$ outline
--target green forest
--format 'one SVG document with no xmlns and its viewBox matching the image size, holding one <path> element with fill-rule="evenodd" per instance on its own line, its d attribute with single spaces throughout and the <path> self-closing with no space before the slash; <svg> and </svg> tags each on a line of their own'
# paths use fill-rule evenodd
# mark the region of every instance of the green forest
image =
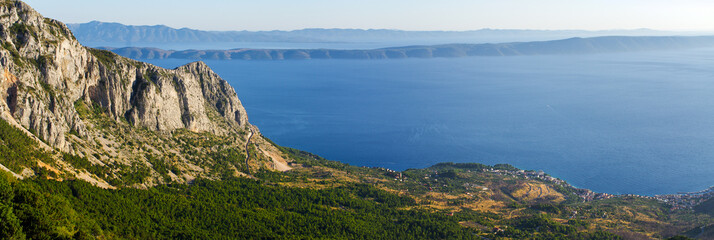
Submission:
<svg viewBox="0 0 714 240">
<path fill-rule="evenodd" d="M 452 216 L 442 212 L 420 208 L 413 198 L 386 192 L 365 184 L 357 183 L 320 190 L 279 186 L 268 181 L 243 178 L 230 178 L 219 181 L 198 179 L 189 184 L 166 184 L 147 189 L 123 188 L 115 190 L 99 188 L 80 180 L 54 181 L 41 174 L 29 179 L 19 180 L 3 171 L 0 175 L 0 239 L 92 239 L 99 238 L 122 239 L 480 239 L 484 233 L 479 230 L 461 226 L 460 221 L 473 220 L 491 226 L 490 220 L 499 217 L 473 211 L 461 211 Z M 53 156 L 38 147 L 36 142 L 8 123 L 0 119 L 1 161 L 14 167 L 36 160 L 48 161 Z M 568 237 L 611 239 L 617 236 L 602 232 L 584 235 L 572 227 L 549 221 L 547 216 L 537 216 L 533 219 L 522 219 L 515 228 L 498 234 L 516 237 L 532 236 L 545 238 Z M 547 231 L 537 234 L 528 233 L 535 223 L 547 226 Z M 82 159 L 64 154 L 62 159 Z"/>
<path fill-rule="evenodd" d="M 36 161 L 49 162 L 57 157 L 87 169 L 97 168 L 84 158 L 64 153 L 60 154 L 40 149 L 38 143 L 4 120 L 0 121 L 0 161 L 12 170 L 18 170 L 23 166 L 34 166 L 35 176 L 21 180 L 4 171 L 0 171 L 0 239 L 504 239 L 621 239 L 621 237 L 602 230 L 586 230 L 587 225 L 579 221 L 558 222 L 547 212 L 506 219 L 496 214 L 477 211 L 464 208 L 459 211 L 438 210 L 421 205 L 410 195 L 391 193 L 369 184 L 352 182 L 319 189 L 283 186 L 279 184 L 285 174 L 264 170 L 256 174 L 254 179 L 234 177 L 228 177 L 221 180 L 197 179 L 188 184 L 162 184 L 146 189 L 126 187 L 115 189 L 103 189 L 84 181 L 66 177 L 63 181 L 53 180 L 56 175 L 37 166 Z M 304 161 L 309 158 L 337 168 L 350 169 L 354 167 L 330 161 L 296 150 L 287 148 L 286 152 Z M 460 167 L 482 168 L 486 165 L 474 164 Z M 434 167 L 439 168 L 454 167 L 446 163 Z M 504 165 L 497 167 L 508 168 L 512 166 Z M 105 168 L 94 171 L 105 172 Z"/>
<path fill-rule="evenodd" d="M 409 197 L 396 195 L 362 184 L 319 190 L 274 186 L 254 180 L 240 178 L 219 181 L 197 180 L 190 184 L 164 185 L 145 190 L 129 188 L 114 190 L 101 189 L 82 181 L 59 181 L 39 179 L 16 180 L 5 174 L 0 178 L 0 239 L 92 239 L 96 237 L 118 239 L 480 239 L 484 233 L 471 228 L 462 227 L 458 222 L 468 220 L 484 221 L 484 214 L 472 211 L 463 211 L 451 216 L 441 212 L 413 208 L 417 204 Z M 603 232 L 589 234 L 579 233 L 575 227 L 554 222 L 544 214 L 533 217 L 515 220 L 513 224 L 514 228 L 498 234 L 503 237 L 547 239 L 559 238 L 606 239 L 618 239 L 615 235 Z"/>
</svg>

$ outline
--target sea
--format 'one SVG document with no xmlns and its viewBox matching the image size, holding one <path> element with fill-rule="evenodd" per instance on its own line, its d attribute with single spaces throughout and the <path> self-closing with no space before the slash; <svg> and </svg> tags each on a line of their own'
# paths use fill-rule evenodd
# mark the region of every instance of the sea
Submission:
<svg viewBox="0 0 714 240">
<path fill-rule="evenodd" d="M 382 60 L 293 60 L 277 61 L 207 60 L 207 64 L 234 87 L 247 111 L 251 123 L 258 126 L 263 134 L 279 144 L 311 152 L 327 158 L 359 166 L 382 167 L 397 170 L 428 167 L 441 162 L 472 162 L 488 164 L 507 163 L 522 169 L 542 170 L 575 186 L 605 193 L 652 195 L 703 190 L 714 184 L 714 49 L 582 55 L 447 58 Z M 160 67 L 175 68 L 191 60 L 166 59 L 147 61 Z"/>
</svg>

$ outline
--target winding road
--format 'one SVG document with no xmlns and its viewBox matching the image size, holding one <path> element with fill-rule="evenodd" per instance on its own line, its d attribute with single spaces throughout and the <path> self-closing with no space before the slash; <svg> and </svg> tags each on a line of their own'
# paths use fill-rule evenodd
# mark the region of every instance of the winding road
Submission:
<svg viewBox="0 0 714 240">
<path fill-rule="evenodd" d="M 247 174 L 250 175 L 249 162 L 250 156 L 249 151 L 249 147 L 250 141 L 253 135 L 254 135 L 254 131 L 251 129 L 250 128 L 250 133 L 246 142 L 245 148 L 246 154 L 245 162 L 246 166 Z"/>
</svg>

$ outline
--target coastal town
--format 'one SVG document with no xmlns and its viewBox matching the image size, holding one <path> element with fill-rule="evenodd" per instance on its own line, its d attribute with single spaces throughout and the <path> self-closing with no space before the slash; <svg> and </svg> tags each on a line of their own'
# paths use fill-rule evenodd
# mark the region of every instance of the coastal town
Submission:
<svg viewBox="0 0 714 240">
<path fill-rule="evenodd" d="M 618 194 L 600 193 L 587 189 L 574 187 L 565 181 L 561 179 L 550 176 L 541 170 L 537 171 L 529 170 L 515 170 L 488 168 L 483 168 L 482 172 L 507 176 L 518 178 L 533 179 L 542 181 L 562 186 L 571 189 L 583 202 L 587 202 L 622 197 L 634 197 L 655 200 L 659 201 L 668 205 L 671 210 L 683 210 L 690 209 L 714 197 L 714 186 L 702 191 L 694 192 L 683 192 L 672 194 L 649 196 L 633 194 Z M 388 176 L 392 177 L 397 181 L 405 181 L 402 172 L 397 171 L 385 168 L 380 168 L 375 168 L 384 171 Z M 479 185 L 471 185 L 467 183 L 466 187 L 483 188 L 484 191 L 489 189 Z M 434 171 L 434 176 L 438 176 L 438 171 Z"/>
<path fill-rule="evenodd" d="M 714 197 L 714 185 L 708 189 L 696 192 L 682 193 L 662 195 L 656 195 L 655 198 L 661 201 L 670 205 L 674 210 L 679 209 L 690 209 L 696 206 L 713 197 Z"/>
<path fill-rule="evenodd" d="M 573 189 L 576 194 L 585 202 L 596 200 L 607 199 L 619 196 L 614 194 L 602 193 L 595 192 L 588 189 L 577 188 L 569 184 L 565 181 L 561 179 L 553 177 L 547 174 L 541 170 L 537 171 L 515 170 L 511 170 L 495 169 L 492 168 L 488 169 L 483 169 L 484 172 L 494 173 L 502 175 L 509 175 L 512 177 L 521 177 L 527 179 L 535 179 L 551 183 Z"/>
<path fill-rule="evenodd" d="M 537 179 L 571 188 L 575 190 L 576 194 L 585 202 L 597 200 L 608 199 L 618 197 L 634 197 L 657 200 L 669 205 L 672 210 L 690 209 L 714 197 L 714 186 L 702 191 L 694 192 L 683 192 L 675 194 L 648 196 L 632 194 L 618 194 L 600 193 L 587 189 L 578 188 L 574 187 L 563 180 L 550 176 L 541 171 L 531 171 L 519 170 L 515 171 L 507 170 L 494 169 L 484 169 L 485 172 L 498 173 L 496 174 L 510 175 L 514 177 L 523 177 L 527 179 Z"/>
</svg>

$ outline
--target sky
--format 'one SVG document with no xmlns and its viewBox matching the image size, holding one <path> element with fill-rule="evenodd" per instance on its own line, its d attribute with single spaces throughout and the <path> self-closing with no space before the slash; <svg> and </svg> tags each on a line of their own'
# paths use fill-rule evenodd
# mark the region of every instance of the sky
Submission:
<svg viewBox="0 0 714 240">
<path fill-rule="evenodd" d="M 486 28 L 501 29 L 583 30 L 637 29 L 642 28 L 677 31 L 714 31 L 714 1 L 710 0 L 441 0 L 227 0 L 24 0 L 44 16 L 70 23 L 82 23 L 94 20 L 106 22 L 117 22 L 130 25 L 165 25 L 176 28 L 185 27 L 204 30 L 291 30 L 309 28 L 343 28 L 421 30 L 474 30 Z"/>
</svg>

